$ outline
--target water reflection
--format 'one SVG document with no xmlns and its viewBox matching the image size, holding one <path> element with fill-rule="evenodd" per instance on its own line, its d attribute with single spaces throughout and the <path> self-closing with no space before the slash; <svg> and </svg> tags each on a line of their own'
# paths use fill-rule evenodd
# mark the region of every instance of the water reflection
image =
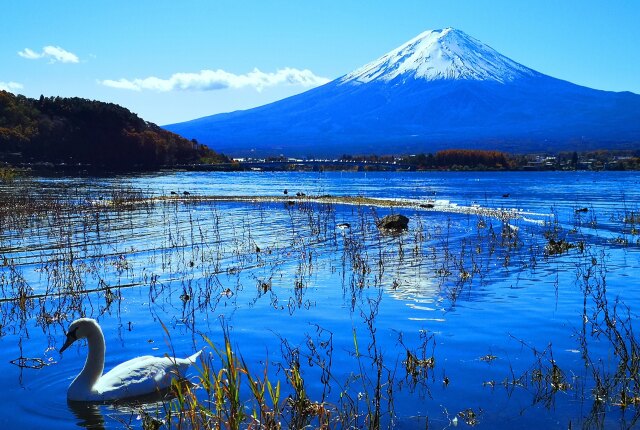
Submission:
<svg viewBox="0 0 640 430">
<path fill-rule="evenodd" d="M 564 351 L 577 350 L 572 331 L 595 314 L 583 291 L 594 290 L 593 282 L 606 258 L 607 286 L 637 313 L 638 285 L 629 274 L 638 268 L 636 223 L 624 223 L 628 211 L 604 200 L 575 215 L 575 199 L 560 187 L 547 186 L 542 195 L 527 191 L 532 181 L 509 185 L 513 201 L 517 195 L 524 208 L 546 210 L 557 203 L 557 224 L 526 219 L 514 226 L 494 218 L 431 212 L 410 213 L 410 231 L 399 237 L 379 237 L 373 221 L 378 214 L 367 205 L 347 207 L 307 204 L 162 202 L 141 207 L 84 205 L 99 193 L 108 195 L 116 183 L 93 184 L 93 191 L 78 180 L 79 189 L 66 198 L 53 181 L 46 190 L 54 206 L 37 208 L 37 213 L 20 212 L 19 202 L 0 215 L 0 341 L 6 360 L 0 360 L 0 384 L 12 384 L 4 398 L 15 398 L 33 420 L 41 401 L 54 395 L 63 411 L 45 409 L 41 427 L 65 427 L 62 418 L 68 415 L 63 403 L 72 361 L 61 362 L 48 382 L 35 371 L 25 373 L 22 391 L 14 389 L 22 374 L 3 372 L 11 358 L 42 356 L 46 345 L 55 346 L 68 322 L 80 316 L 99 317 L 113 343 L 113 361 L 172 349 L 191 350 L 202 334 L 214 340 L 220 330 L 219 315 L 235 327 L 235 338 L 248 362 L 263 360 L 266 354 L 277 355 L 280 335 L 294 344 L 314 327 L 333 332 L 334 373 L 351 373 L 355 334 L 363 345 L 368 342 L 385 349 L 385 358 L 401 377 L 404 356 L 390 330 L 404 334 L 408 351 L 416 352 L 416 333 L 439 331 L 428 351 L 435 359 L 431 379 L 446 377 L 448 386 L 429 385 L 435 401 L 395 391 L 396 406 L 406 417 L 420 408 L 435 419 L 445 406 L 453 414 L 472 405 L 486 408 L 485 425 L 501 424 L 496 407 L 485 399 L 489 383 L 498 383 L 522 362 L 517 374 L 528 372 L 526 356 L 517 342 L 508 343 L 507 331 L 537 347 L 554 344 L 554 360 L 568 372 L 582 363 Z M 317 193 L 343 194 L 358 188 L 382 197 L 413 197 L 430 178 L 417 175 L 393 177 L 391 189 L 382 177 L 350 176 L 362 189 L 333 178 L 331 184 L 312 184 L 317 177 L 281 174 L 276 189 L 293 188 L 291 183 L 300 180 L 297 189 L 316 187 Z M 141 411 L 163 411 L 165 398 L 104 405 L 70 402 L 68 407 L 82 428 L 120 428 L 141 419 Z M 474 185 L 465 187 L 466 176 L 450 175 L 439 189 L 443 199 L 501 207 L 480 197 L 488 192 Z M 220 193 L 219 186 L 204 175 L 156 177 L 159 191 L 183 180 L 182 188 L 203 185 L 200 194 Z M 256 188 L 254 175 L 232 184 L 229 175 L 220 178 L 226 194 L 267 194 L 273 185 L 266 182 Z M 586 244 L 587 251 L 545 256 L 545 233 Z M 545 415 L 556 421 L 579 423 L 575 409 L 559 407 Z M 500 174 L 488 195 L 496 195 L 504 180 L 518 178 Z M 516 427 L 535 415 L 529 411 L 513 422 Z M 575 187 L 590 196 L 606 191 Z M 488 363 L 477 358 L 494 355 L 500 358 Z M 168 339 L 164 339 L 160 321 L 166 324 Z M 593 349 L 596 358 L 612 355 Z M 73 212 L 64 202 L 79 204 Z M 349 223 L 350 229 L 339 229 L 338 223 Z M 588 388 L 587 374 L 580 383 Z M 612 196 L 612 183 L 604 186 Z"/>
<path fill-rule="evenodd" d="M 77 426 L 93 430 L 105 430 L 105 421 L 99 405 L 86 402 L 68 401 L 67 404 L 72 413 L 77 419 Z"/>
<path fill-rule="evenodd" d="M 157 416 L 163 417 L 166 411 L 167 403 L 175 397 L 170 389 L 166 389 L 158 392 L 132 398 L 119 400 L 116 402 L 102 403 L 73 401 L 68 400 L 67 403 L 69 409 L 77 419 L 77 426 L 88 429 L 95 430 L 102 430 L 113 426 L 111 421 L 115 420 L 131 429 L 130 422 L 141 420 L 155 420 Z"/>
</svg>

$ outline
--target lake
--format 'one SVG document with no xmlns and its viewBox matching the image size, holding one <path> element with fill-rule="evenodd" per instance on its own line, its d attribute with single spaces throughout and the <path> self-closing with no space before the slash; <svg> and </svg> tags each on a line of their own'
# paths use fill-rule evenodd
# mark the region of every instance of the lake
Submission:
<svg viewBox="0 0 640 430">
<path fill-rule="evenodd" d="M 165 172 L 130 176 L 92 177 L 25 177 L 0 185 L 0 381 L 0 428 L 142 428 L 142 410 L 162 417 L 167 403 L 80 406 L 67 404 L 66 389 L 83 366 L 88 347 L 80 341 L 60 355 L 67 326 L 80 315 L 97 319 L 103 329 L 107 347 L 105 370 L 134 356 L 167 354 L 185 357 L 202 348 L 215 368 L 221 360 L 206 339 L 221 349 L 226 331 L 234 350 L 251 371 L 281 382 L 282 398 L 293 392 L 286 379 L 292 366 L 300 371 L 308 397 L 331 412 L 331 427 L 436 428 L 632 428 L 640 416 L 640 350 L 636 324 L 640 302 L 640 172 Z M 394 212 L 410 218 L 407 232 L 380 232 L 375 221 Z M 316 427 L 320 419 L 311 416 L 306 424 Z M 358 196 L 375 199 L 359 205 Z"/>
</svg>

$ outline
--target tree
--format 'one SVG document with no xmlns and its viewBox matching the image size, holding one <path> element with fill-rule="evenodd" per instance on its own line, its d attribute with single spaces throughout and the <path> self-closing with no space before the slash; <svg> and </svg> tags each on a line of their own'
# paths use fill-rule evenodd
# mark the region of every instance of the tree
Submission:
<svg viewBox="0 0 640 430">
<path fill-rule="evenodd" d="M 113 104 L 79 98 L 41 97 L 36 100 L 0 91 L 0 152 L 23 152 L 26 161 L 65 163 L 69 162 L 86 164 L 113 169 L 124 168 L 155 168 L 159 166 L 198 162 L 205 156 L 209 162 L 228 161 L 225 157 L 200 144 L 195 140 L 188 140 L 144 120 L 123 107 Z"/>
</svg>

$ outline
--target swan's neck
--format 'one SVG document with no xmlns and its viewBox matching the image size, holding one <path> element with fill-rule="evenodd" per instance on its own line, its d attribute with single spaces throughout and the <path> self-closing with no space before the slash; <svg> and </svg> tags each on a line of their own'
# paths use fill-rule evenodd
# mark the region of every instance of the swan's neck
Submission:
<svg viewBox="0 0 640 430">
<path fill-rule="evenodd" d="M 102 375 L 104 369 L 105 351 L 105 343 L 103 333 L 99 326 L 95 326 L 95 328 L 87 338 L 88 346 L 88 355 L 84 367 L 80 373 L 72 383 L 69 391 L 87 393 L 92 392 L 95 385 Z"/>
</svg>

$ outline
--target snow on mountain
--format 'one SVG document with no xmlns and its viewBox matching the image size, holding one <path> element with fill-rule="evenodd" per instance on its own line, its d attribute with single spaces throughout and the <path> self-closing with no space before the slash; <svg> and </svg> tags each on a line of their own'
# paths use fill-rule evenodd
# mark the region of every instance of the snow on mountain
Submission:
<svg viewBox="0 0 640 430">
<path fill-rule="evenodd" d="M 460 31 L 452 28 L 439 30 L 430 30 L 421 34 L 376 60 L 348 74 L 340 79 L 340 83 L 369 83 L 373 81 L 389 82 L 399 78 L 403 80 L 410 78 L 431 80 L 450 79 L 491 80 L 503 83 L 510 82 L 519 78 L 539 75 L 539 73 L 515 62 L 502 55 L 490 47 Z"/>
<path fill-rule="evenodd" d="M 285 154 L 289 156 L 338 156 L 344 153 L 359 154 L 412 154 L 454 148 L 490 149 L 518 153 L 524 152 L 605 149 L 637 149 L 640 144 L 640 94 L 600 91 L 580 86 L 539 73 L 513 61 L 486 45 L 458 30 L 448 29 L 427 31 L 378 59 L 338 79 L 300 94 L 266 105 L 247 110 L 215 115 L 166 126 L 170 130 L 232 156 L 259 156 Z"/>
</svg>

